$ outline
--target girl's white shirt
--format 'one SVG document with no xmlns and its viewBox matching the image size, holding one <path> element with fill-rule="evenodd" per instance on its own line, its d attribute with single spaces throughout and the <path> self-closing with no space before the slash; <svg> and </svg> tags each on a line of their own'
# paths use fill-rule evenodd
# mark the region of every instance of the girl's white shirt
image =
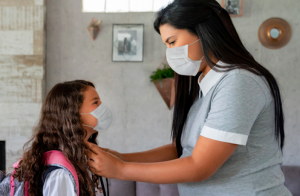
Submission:
<svg viewBox="0 0 300 196">
<path fill-rule="evenodd" d="M 67 172 L 62 169 L 58 169 L 51 172 L 50 173 L 46 178 L 45 181 L 43 188 L 43 195 L 46 196 L 67 196 L 65 195 L 72 196 L 77 196 L 76 192 L 74 190 L 74 186 L 70 177 Z"/>
<path fill-rule="evenodd" d="M 46 196 L 77 196 L 76 192 L 74 190 L 74 186 L 70 177 L 67 172 L 62 169 L 58 169 L 51 172 L 50 173 L 46 178 L 45 181 L 43 188 L 43 195 Z M 101 196 L 104 194 L 97 191 L 96 192 L 96 196 Z M 88 169 L 89 176 L 91 177 L 91 173 Z M 106 182 L 104 182 L 105 188 L 106 186 Z"/>
</svg>

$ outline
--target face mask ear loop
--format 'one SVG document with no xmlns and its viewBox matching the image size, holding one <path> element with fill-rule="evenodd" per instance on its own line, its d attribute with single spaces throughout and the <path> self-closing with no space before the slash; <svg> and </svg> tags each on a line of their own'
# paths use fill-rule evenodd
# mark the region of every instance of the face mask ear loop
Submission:
<svg viewBox="0 0 300 196">
<path fill-rule="evenodd" d="M 82 124 L 82 125 L 87 127 L 94 128 L 94 127 L 88 125 Z"/>
<path fill-rule="evenodd" d="M 82 125 L 87 127 L 94 128 L 94 127 L 88 125 L 82 124 Z M 80 115 L 87 115 L 91 113 L 89 113 L 80 113 Z"/>
<path fill-rule="evenodd" d="M 195 43 L 199 41 L 201 39 L 199 39 L 189 45 L 187 46 L 190 46 Z"/>
</svg>

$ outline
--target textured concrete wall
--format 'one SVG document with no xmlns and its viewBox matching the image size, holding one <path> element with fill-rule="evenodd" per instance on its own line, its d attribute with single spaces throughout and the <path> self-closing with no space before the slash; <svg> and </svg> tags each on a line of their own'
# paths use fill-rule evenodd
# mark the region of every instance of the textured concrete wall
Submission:
<svg viewBox="0 0 300 196">
<path fill-rule="evenodd" d="M 149 76 L 158 66 L 165 53 L 165 47 L 160 37 L 153 29 L 154 13 L 119 13 L 115 14 L 93 13 L 81 13 L 81 2 L 70 0 L 52 0 L 47 2 L 47 59 L 46 63 L 47 69 L 47 78 L 46 91 L 48 92 L 56 83 L 68 80 L 79 79 L 86 79 L 94 82 L 103 101 L 109 105 L 113 112 L 114 120 L 109 132 L 99 135 L 99 142 L 101 146 L 108 147 L 123 152 L 139 151 L 149 149 L 170 142 L 170 133 L 172 113 L 168 109 L 154 86 L 149 80 Z M 284 158 L 284 163 L 290 165 L 299 165 L 300 137 L 299 131 L 300 91 L 298 87 L 300 82 L 297 77 L 300 73 L 299 64 L 299 52 L 300 40 L 298 36 L 300 32 L 299 22 L 300 0 L 288 0 L 284 1 L 276 0 L 253 0 L 244 2 L 244 16 L 232 19 L 242 39 L 246 46 L 256 59 L 272 71 L 277 78 L 281 87 L 285 109 L 286 123 L 286 133 L 287 137 Z M 144 56 L 144 62 L 140 63 L 111 62 L 112 44 L 112 23 L 145 23 Z M 293 31 L 293 35 L 288 45 L 278 50 L 270 50 L 263 47 L 258 40 L 257 35 L 258 28 L 262 22 L 271 17 L 282 17 L 290 23 Z M 93 16 L 97 19 L 102 19 L 101 32 L 96 40 L 92 41 L 87 33 L 86 28 Z"/>
<path fill-rule="evenodd" d="M 6 140 L 6 163 L 7 169 L 21 157 L 23 145 L 28 141 L 31 136 L 33 127 L 37 121 L 41 107 L 42 97 L 44 89 L 44 57 L 43 53 L 44 49 L 44 21 L 45 9 L 43 0 L 1 0 L 0 3 L 0 90 L 0 140 Z"/>
<path fill-rule="evenodd" d="M 159 65 L 165 53 L 165 48 L 160 37 L 153 29 L 154 13 L 95 14 L 91 13 L 81 13 L 81 2 L 70 0 L 52 0 L 47 2 L 47 30 L 46 91 L 48 92 L 56 83 L 68 80 L 81 79 L 90 80 L 95 83 L 98 92 L 103 102 L 110 106 L 114 118 L 111 126 L 107 133 L 99 134 L 99 141 L 100 145 L 108 147 L 124 152 L 128 152 L 147 149 L 164 144 L 170 141 L 171 113 L 160 96 L 155 87 L 150 81 L 149 76 Z M 111 62 L 112 48 L 112 23 L 141 23 L 145 24 L 144 43 L 144 61 L 131 63 L 117 62 Z M 93 42 L 88 34 L 86 29 L 93 17 L 102 20 L 100 32 L 97 39 Z"/>
<path fill-rule="evenodd" d="M 300 165 L 300 94 L 300 82 L 299 78 L 300 70 L 299 62 L 300 46 L 300 40 L 299 36 L 300 30 L 299 20 L 300 14 L 300 0 L 287 0 L 283 1 L 277 0 L 256 0 L 244 1 L 243 17 L 236 17 L 232 19 L 242 40 L 246 47 L 258 62 L 259 62 L 271 71 L 276 78 L 279 84 L 283 101 L 285 120 L 286 142 L 284 152 L 284 164 L 289 165 Z M 291 25 L 292 31 L 292 36 L 290 42 L 283 48 L 275 50 L 268 49 L 261 45 L 257 36 L 258 29 L 262 22 L 272 17 L 279 17 L 284 19 Z"/>
</svg>

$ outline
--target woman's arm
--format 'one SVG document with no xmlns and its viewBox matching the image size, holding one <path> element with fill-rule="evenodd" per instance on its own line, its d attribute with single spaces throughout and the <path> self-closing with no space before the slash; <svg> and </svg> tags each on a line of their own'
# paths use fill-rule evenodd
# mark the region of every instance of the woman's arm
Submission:
<svg viewBox="0 0 300 196">
<path fill-rule="evenodd" d="M 102 176 L 124 180 L 164 184 L 165 183 L 177 183 L 201 181 L 205 180 L 212 176 L 232 154 L 234 152 L 238 145 L 218 141 L 200 136 L 191 156 L 164 162 L 150 163 L 138 163 L 124 162 L 119 159 L 104 152 L 96 145 L 89 143 L 86 145 L 94 152 L 86 151 L 89 160 L 88 163 L 92 172 Z"/>
<path fill-rule="evenodd" d="M 175 143 L 171 143 L 157 148 L 146 151 L 141 152 L 129 153 L 120 153 L 111 149 L 101 148 L 105 151 L 116 156 L 117 157 L 126 162 L 148 163 L 157 162 L 167 161 L 172 160 L 178 158 L 176 147 Z"/>
<path fill-rule="evenodd" d="M 148 163 L 155 162 L 160 162 L 172 160 L 178 158 L 176 147 L 174 144 L 168 144 L 157 148 L 142 152 L 131 153 L 127 153 L 123 154 L 122 153 L 123 161 L 128 162 Z"/>
</svg>

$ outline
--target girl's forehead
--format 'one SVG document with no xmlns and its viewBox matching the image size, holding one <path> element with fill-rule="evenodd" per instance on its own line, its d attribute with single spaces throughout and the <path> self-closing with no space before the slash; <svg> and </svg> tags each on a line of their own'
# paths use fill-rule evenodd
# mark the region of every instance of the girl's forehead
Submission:
<svg viewBox="0 0 300 196">
<path fill-rule="evenodd" d="M 85 97 L 85 100 L 91 100 L 95 98 L 99 98 L 100 99 L 99 95 L 95 88 L 91 87 L 88 87 L 84 93 Z"/>
</svg>

